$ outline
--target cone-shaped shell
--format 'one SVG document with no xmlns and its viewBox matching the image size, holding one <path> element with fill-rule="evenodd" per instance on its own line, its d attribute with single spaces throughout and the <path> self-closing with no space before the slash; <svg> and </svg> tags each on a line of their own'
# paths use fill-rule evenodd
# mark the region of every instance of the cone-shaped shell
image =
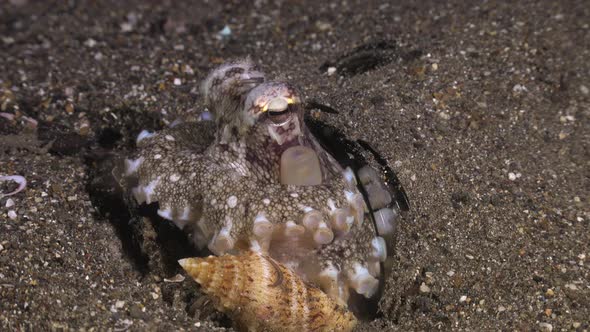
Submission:
<svg viewBox="0 0 590 332">
<path fill-rule="evenodd" d="M 213 300 L 218 310 L 227 313 L 240 329 L 250 331 L 351 331 L 357 322 L 353 314 L 343 307 L 335 303 L 318 288 L 305 283 L 292 271 L 269 257 L 252 252 L 248 252 L 237 256 L 230 255 L 183 259 L 178 262 Z"/>
</svg>

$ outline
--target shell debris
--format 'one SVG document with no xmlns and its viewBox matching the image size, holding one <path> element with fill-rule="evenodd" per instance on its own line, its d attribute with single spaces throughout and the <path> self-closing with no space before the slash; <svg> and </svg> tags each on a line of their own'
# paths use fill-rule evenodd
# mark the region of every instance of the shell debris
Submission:
<svg viewBox="0 0 590 332">
<path fill-rule="evenodd" d="M 305 283 L 291 270 L 267 256 L 252 252 L 247 252 L 239 255 L 210 256 L 206 258 L 188 258 L 179 260 L 179 263 L 194 280 L 201 285 L 204 292 L 212 298 L 216 308 L 230 316 L 241 331 L 350 331 L 356 326 L 357 321 L 353 314 L 344 307 L 336 303 L 318 288 Z"/>
</svg>

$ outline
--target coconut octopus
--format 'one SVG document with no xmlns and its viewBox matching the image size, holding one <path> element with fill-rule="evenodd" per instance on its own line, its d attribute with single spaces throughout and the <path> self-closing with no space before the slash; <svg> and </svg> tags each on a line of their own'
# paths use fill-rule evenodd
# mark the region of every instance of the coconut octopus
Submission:
<svg viewBox="0 0 590 332">
<path fill-rule="evenodd" d="M 199 143 L 199 122 L 184 123 L 155 133 L 144 131 L 137 137 L 137 153 L 125 160 L 124 173 L 128 188 L 139 204 L 159 202 L 158 214 L 186 231 L 199 249 L 210 250 L 214 255 L 233 254 L 249 251 L 267 255 L 292 270 L 306 282 L 316 284 L 336 303 L 353 308 L 359 306 L 358 299 L 372 299 L 379 293 L 383 264 L 387 256 L 386 237 L 394 232 L 397 210 L 391 207 L 392 197 L 377 172 L 368 166 L 355 172 L 340 165 L 330 153 L 326 151 L 306 126 L 301 94 L 291 83 L 266 80 L 261 70 L 248 59 L 223 64 L 211 72 L 201 86 L 206 105 L 213 116 L 216 128 L 215 138 L 208 147 Z M 360 185 L 365 191 L 365 197 L 359 190 Z"/>
</svg>

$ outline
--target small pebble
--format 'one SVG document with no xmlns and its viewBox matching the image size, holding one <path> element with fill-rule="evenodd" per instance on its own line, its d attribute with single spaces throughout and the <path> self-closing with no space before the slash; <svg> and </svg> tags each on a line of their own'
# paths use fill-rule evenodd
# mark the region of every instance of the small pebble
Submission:
<svg viewBox="0 0 590 332">
<path fill-rule="evenodd" d="M 447 274 L 450 278 L 451 277 L 455 275 L 455 272 L 452 270 L 451 270 L 447 272 Z"/>
<path fill-rule="evenodd" d="M 512 91 L 513 89 L 513 92 L 519 93 L 525 91 L 527 91 L 526 87 L 522 85 L 518 84 L 516 84 L 515 86 L 514 84 Z"/>
<path fill-rule="evenodd" d="M 576 329 L 580 327 L 581 325 L 581 323 L 579 322 L 574 322 L 572 325 L 572 327 Z"/>
<path fill-rule="evenodd" d="M 420 285 L 419 289 L 420 293 L 430 293 L 430 291 L 431 291 L 429 286 L 427 286 L 424 282 Z"/>
<path fill-rule="evenodd" d="M 218 32 L 218 36 L 221 37 L 226 37 L 224 38 L 231 36 L 232 32 L 231 28 L 230 27 L 226 25 L 223 29 Z"/>
<path fill-rule="evenodd" d="M 9 208 L 15 205 L 14 201 L 10 198 L 6 200 L 5 207 L 8 208 Z"/>
<path fill-rule="evenodd" d="M 548 289 L 545 294 L 546 297 L 550 297 L 554 296 L 554 291 L 552 289 Z"/>
<path fill-rule="evenodd" d="M 119 300 L 117 300 L 115 304 L 115 308 L 120 309 L 124 307 L 125 303 L 125 301 Z"/>
<path fill-rule="evenodd" d="M 432 70 L 436 71 L 438 68 L 438 64 L 437 63 L 433 63 L 432 66 Z"/>
<path fill-rule="evenodd" d="M 464 295 L 460 297 L 459 302 L 465 302 L 467 300 L 467 296 L 465 295 Z"/>
<path fill-rule="evenodd" d="M 581 93 L 586 94 L 584 95 L 588 95 L 590 93 L 590 89 L 584 85 L 581 85 L 580 88 Z"/>
<path fill-rule="evenodd" d="M 175 78 L 174 81 L 174 85 L 179 86 L 182 84 L 181 79 L 179 78 Z"/>
<path fill-rule="evenodd" d="M 464 256 L 466 257 L 466 258 L 470 260 L 473 260 L 474 258 L 474 256 L 468 254 Z"/>
<path fill-rule="evenodd" d="M 0 251 L 1 253 L 4 249 L 4 247 L 1 243 L 0 245 Z"/>
<path fill-rule="evenodd" d="M 13 220 L 15 220 L 17 218 L 17 214 L 16 213 L 14 210 L 10 210 L 9 212 L 8 210 L 8 217 Z"/>
<path fill-rule="evenodd" d="M 330 76 L 334 74 L 337 70 L 336 67 L 330 67 L 327 69 L 327 73 L 329 77 Z"/>
<path fill-rule="evenodd" d="M 95 46 L 97 43 L 94 39 L 90 38 L 84 42 L 84 45 L 91 48 Z"/>
<path fill-rule="evenodd" d="M 552 332 L 553 328 L 551 324 L 542 322 L 544 323 L 539 323 L 539 325 L 540 331 L 545 332 Z"/>
<path fill-rule="evenodd" d="M 504 312 L 505 310 L 506 312 L 506 308 L 504 306 L 500 305 L 499 307 L 498 305 L 497 311 L 500 313 Z"/>
</svg>

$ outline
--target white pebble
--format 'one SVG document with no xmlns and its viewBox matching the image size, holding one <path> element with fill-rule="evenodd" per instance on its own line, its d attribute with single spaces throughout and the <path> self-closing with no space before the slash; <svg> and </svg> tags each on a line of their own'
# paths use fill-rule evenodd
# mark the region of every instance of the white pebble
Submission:
<svg viewBox="0 0 590 332">
<path fill-rule="evenodd" d="M 229 37 L 232 33 L 232 31 L 230 27 L 226 25 L 223 29 L 218 32 L 218 36 L 221 37 Z"/>
<path fill-rule="evenodd" d="M 117 300 L 115 304 L 115 308 L 120 309 L 124 307 L 125 303 L 125 301 L 119 300 Z"/>
<path fill-rule="evenodd" d="M 85 41 L 84 45 L 91 48 L 95 46 L 97 43 L 94 39 L 90 38 L 89 39 Z"/>
<path fill-rule="evenodd" d="M 182 84 L 181 79 L 179 78 L 175 78 L 174 81 L 174 85 L 178 86 Z"/>
<path fill-rule="evenodd" d="M 551 324 L 547 323 L 539 323 L 539 325 L 540 331 L 545 332 L 552 332 L 553 328 L 553 326 Z"/>
<path fill-rule="evenodd" d="M 430 293 L 430 291 L 431 291 L 429 286 L 428 286 L 424 283 L 422 283 L 419 288 L 419 291 L 422 293 Z"/>
<path fill-rule="evenodd" d="M 582 93 L 586 95 L 588 95 L 590 93 L 590 89 L 584 85 L 581 85 L 579 88 L 581 92 Z"/>
<path fill-rule="evenodd" d="M 10 210 L 9 212 L 8 210 L 8 217 L 13 220 L 15 220 L 17 216 L 16 212 L 14 210 Z"/>
<path fill-rule="evenodd" d="M 515 178 L 517 178 L 515 173 L 510 172 L 508 175 L 509 180 L 513 181 L 517 179 Z"/>
<path fill-rule="evenodd" d="M 330 76 L 334 74 L 337 70 L 335 67 L 329 67 L 327 70 L 327 74 Z"/>
<path fill-rule="evenodd" d="M 465 302 L 467 300 L 467 296 L 465 295 L 464 295 L 460 297 L 459 301 L 461 302 Z"/>
<path fill-rule="evenodd" d="M 514 90 L 512 91 L 518 93 L 522 92 L 527 91 L 527 88 L 523 85 L 519 84 L 515 84 L 517 85 L 514 85 L 512 90 Z"/>
<path fill-rule="evenodd" d="M 10 198 L 8 199 L 7 200 L 5 206 L 7 208 L 9 208 L 15 205 L 14 201 Z"/>
</svg>

